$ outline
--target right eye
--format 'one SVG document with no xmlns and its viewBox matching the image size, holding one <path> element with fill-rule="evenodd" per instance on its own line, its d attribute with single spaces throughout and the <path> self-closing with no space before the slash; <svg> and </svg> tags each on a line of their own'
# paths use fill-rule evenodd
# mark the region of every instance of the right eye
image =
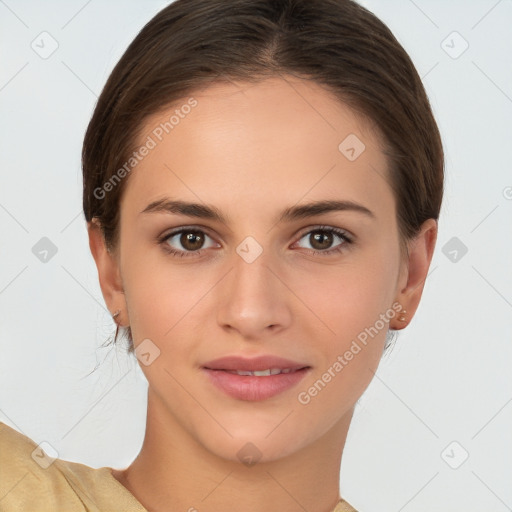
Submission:
<svg viewBox="0 0 512 512">
<path fill-rule="evenodd" d="M 213 240 L 203 231 L 196 228 L 184 228 L 182 227 L 163 236 L 160 241 L 166 251 L 177 257 L 182 257 L 197 256 L 202 253 L 203 249 L 213 247 L 215 244 L 204 246 L 206 239 Z"/>
</svg>

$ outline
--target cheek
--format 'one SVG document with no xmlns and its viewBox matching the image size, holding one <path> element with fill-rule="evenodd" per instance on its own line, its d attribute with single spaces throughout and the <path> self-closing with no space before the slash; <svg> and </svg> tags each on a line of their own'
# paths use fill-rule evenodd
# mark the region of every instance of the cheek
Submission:
<svg viewBox="0 0 512 512">
<path fill-rule="evenodd" d="M 126 278 L 127 300 L 134 339 L 136 344 L 135 333 L 140 340 L 141 336 L 163 341 L 172 337 L 172 334 L 180 328 L 181 320 L 186 318 L 202 296 L 207 292 L 207 285 L 177 270 L 170 272 L 170 268 L 159 268 L 156 264 L 145 269 L 140 269 L 134 266 L 130 269 L 131 277 Z"/>
<path fill-rule="evenodd" d="M 391 247 L 384 244 L 379 248 L 376 244 L 373 251 L 366 251 L 347 259 L 345 264 L 335 267 L 326 267 L 322 273 L 313 274 L 304 271 L 303 288 L 299 294 L 308 298 L 308 305 L 322 321 L 315 324 L 323 329 L 311 331 L 319 356 L 314 374 L 301 388 L 302 395 L 298 397 L 299 403 L 306 406 L 308 413 L 319 414 L 327 409 L 332 413 L 331 421 L 335 421 L 339 412 L 351 407 L 369 385 L 382 355 L 390 320 L 395 315 L 392 307 L 399 264 L 398 253 Z"/>
<path fill-rule="evenodd" d="M 360 271 L 359 266 L 345 267 L 320 279 L 317 275 L 314 288 L 310 280 L 307 288 L 317 290 L 309 296 L 311 309 L 317 310 L 322 321 L 329 329 L 323 328 L 321 333 L 312 330 L 318 356 L 316 367 L 314 372 L 298 391 L 297 398 L 298 403 L 304 406 L 303 413 L 309 417 L 322 417 L 325 429 L 339 420 L 340 416 L 351 408 L 367 388 L 373 377 L 381 358 L 389 326 L 389 319 L 395 314 L 391 307 L 395 270 L 390 265 L 378 265 L 375 261 L 373 267 L 364 266 L 364 272 Z"/>
<path fill-rule="evenodd" d="M 183 314 L 182 310 L 187 300 L 187 294 L 191 293 L 188 287 L 183 285 L 182 273 L 178 269 L 173 270 L 170 263 L 166 263 L 165 256 L 160 248 L 150 247 L 145 247 L 132 241 L 129 236 L 125 236 L 124 242 L 121 253 L 121 263 L 123 283 L 132 332 L 135 346 L 142 339 L 147 338 L 162 339 Z"/>
<path fill-rule="evenodd" d="M 181 264 L 169 260 L 172 258 L 159 249 L 146 250 L 130 247 L 127 243 L 126 252 L 129 256 L 124 263 L 123 278 L 133 340 L 135 347 L 143 340 L 149 338 L 157 345 L 163 357 L 159 361 L 180 374 L 184 367 L 197 364 L 197 356 L 201 343 L 208 339 L 215 322 L 216 314 L 215 304 L 212 304 L 212 292 L 225 270 L 208 265 Z"/>
<path fill-rule="evenodd" d="M 338 265 L 312 266 L 302 268 L 300 272 L 294 275 L 292 288 L 296 291 L 298 296 L 305 299 L 306 304 L 319 320 L 318 324 L 327 335 L 338 340 L 338 346 L 357 336 L 365 328 L 373 326 L 380 316 L 390 308 L 394 299 L 399 264 L 398 252 L 389 247 L 375 245 L 371 251 L 357 251 L 347 256 L 346 260 Z"/>
</svg>

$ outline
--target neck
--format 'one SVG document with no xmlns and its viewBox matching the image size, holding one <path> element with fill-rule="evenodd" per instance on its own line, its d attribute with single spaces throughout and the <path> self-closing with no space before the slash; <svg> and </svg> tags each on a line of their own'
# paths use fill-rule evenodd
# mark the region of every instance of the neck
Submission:
<svg viewBox="0 0 512 512">
<path fill-rule="evenodd" d="M 113 476 L 132 493 L 139 502 L 150 512 L 170 511 L 211 512 L 232 508 L 246 512 L 259 512 L 263 510 L 278 510 L 282 512 L 303 512 L 309 510 L 332 512 L 339 500 L 339 482 L 341 459 L 349 426 L 353 413 L 353 409 L 319 439 L 289 456 L 268 462 L 260 462 L 250 466 L 217 457 L 198 443 L 176 422 L 159 407 L 149 390 L 148 397 L 148 411 L 145 438 L 139 455 L 126 470 L 113 470 Z"/>
</svg>

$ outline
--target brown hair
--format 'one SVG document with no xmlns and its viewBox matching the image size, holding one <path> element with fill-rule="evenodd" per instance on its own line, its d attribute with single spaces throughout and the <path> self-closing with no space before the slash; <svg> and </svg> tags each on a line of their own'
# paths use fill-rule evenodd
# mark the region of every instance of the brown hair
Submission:
<svg viewBox="0 0 512 512">
<path fill-rule="evenodd" d="M 95 218 L 99 221 L 108 249 L 115 249 L 118 243 L 120 202 L 127 177 L 119 172 L 130 158 L 147 117 L 167 108 L 177 101 L 212 83 L 226 80 L 257 81 L 268 77 L 289 74 L 320 84 L 374 125 L 385 144 L 383 150 L 388 157 L 390 183 L 395 195 L 401 244 L 417 235 L 423 222 L 430 218 L 438 219 L 443 195 L 444 159 L 441 138 L 422 82 L 410 58 L 386 25 L 370 12 L 353 0 L 176 0 L 161 11 L 145 25 L 127 49 L 113 70 L 100 96 L 85 135 L 82 154 L 83 176 L 83 211 L 88 222 Z M 129 351 L 133 353 L 133 341 L 128 327 Z"/>
</svg>

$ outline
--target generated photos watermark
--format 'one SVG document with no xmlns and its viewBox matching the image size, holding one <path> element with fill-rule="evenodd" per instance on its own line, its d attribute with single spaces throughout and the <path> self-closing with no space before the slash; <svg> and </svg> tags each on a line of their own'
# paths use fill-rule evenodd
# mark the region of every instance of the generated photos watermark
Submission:
<svg viewBox="0 0 512 512">
<path fill-rule="evenodd" d="M 343 355 L 338 355 L 336 359 L 330 367 L 306 390 L 300 392 L 297 397 L 299 403 L 303 405 L 309 404 L 313 398 L 317 396 L 349 363 L 367 345 L 368 341 L 376 336 L 388 325 L 390 320 L 403 310 L 401 303 L 395 302 L 392 307 L 387 309 L 385 313 L 381 313 L 378 320 L 376 320 L 372 326 L 366 328 L 357 335 L 357 339 L 353 340 L 349 349 L 344 352 Z"/>
<path fill-rule="evenodd" d="M 198 105 L 198 101 L 194 98 L 190 97 L 185 104 L 175 110 L 168 120 L 157 125 L 147 137 L 145 141 L 109 179 L 100 187 L 94 189 L 93 194 L 95 198 L 101 200 L 120 183 L 122 179 L 126 177 L 164 138 L 168 134 L 190 113 L 192 109 Z"/>
</svg>

